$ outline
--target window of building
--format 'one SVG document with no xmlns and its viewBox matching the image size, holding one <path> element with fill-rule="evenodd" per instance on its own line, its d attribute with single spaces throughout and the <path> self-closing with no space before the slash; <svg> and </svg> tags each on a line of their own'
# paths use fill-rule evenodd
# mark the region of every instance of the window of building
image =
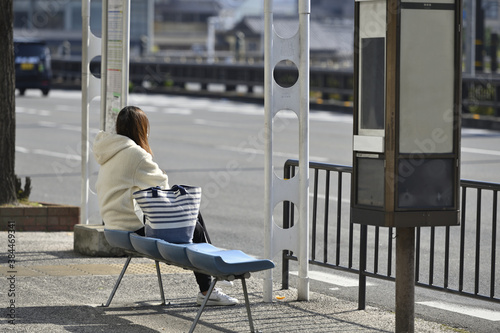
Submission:
<svg viewBox="0 0 500 333">
<path fill-rule="evenodd" d="M 488 1 L 483 5 L 484 13 L 486 19 L 496 20 L 498 19 L 498 15 L 499 7 L 498 1 L 494 0 L 496 1 Z"/>
<path fill-rule="evenodd" d="M 28 12 L 24 11 L 17 11 L 19 12 L 14 12 L 14 28 L 20 28 L 18 29 L 24 28 L 28 28 Z"/>
<path fill-rule="evenodd" d="M 64 13 L 61 9 L 55 8 L 46 8 L 41 6 L 37 6 L 33 12 L 31 19 L 33 28 L 38 29 L 60 29 L 60 30 L 64 29 Z"/>
</svg>

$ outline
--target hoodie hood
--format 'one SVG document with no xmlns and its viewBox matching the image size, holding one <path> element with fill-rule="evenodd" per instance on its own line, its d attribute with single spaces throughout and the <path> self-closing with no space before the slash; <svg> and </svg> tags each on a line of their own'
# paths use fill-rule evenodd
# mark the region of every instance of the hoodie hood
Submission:
<svg viewBox="0 0 500 333">
<path fill-rule="evenodd" d="M 97 135 L 94 142 L 93 148 L 93 152 L 97 162 L 101 165 L 107 162 L 111 158 L 119 152 L 127 148 L 131 147 L 136 146 L 135 142 L 129 138 L 125 136 L 103 131 L 100 131 Z"/>
</svg>

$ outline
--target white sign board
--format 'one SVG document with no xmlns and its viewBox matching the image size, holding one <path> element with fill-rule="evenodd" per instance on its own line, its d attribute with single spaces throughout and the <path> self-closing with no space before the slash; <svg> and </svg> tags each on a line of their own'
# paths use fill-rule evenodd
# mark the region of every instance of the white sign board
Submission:
<svg viewBox="0 0 500 333">
<path fill-rule="evenodd" d="M 108 26 L 107 49 L 107 57 L 106 112 L 105 120 L 106 126 L 105 131 L 114 132 L 116 120 L 118 113 L 125 105 L 126 97 L 123 92 L 124 87 L 128 86 L 128 82 L 124 82 L 124 74 L 127 70 L 128 64 L 124 60 L 124 55 L 128 50 L 128 41 L 126 37 L 129 34 L 124 31 L 124 24 L 126 9 L 126 5 L 127 1 L 121 0 L 109 0 L 108 11 Z"/>
</svg>

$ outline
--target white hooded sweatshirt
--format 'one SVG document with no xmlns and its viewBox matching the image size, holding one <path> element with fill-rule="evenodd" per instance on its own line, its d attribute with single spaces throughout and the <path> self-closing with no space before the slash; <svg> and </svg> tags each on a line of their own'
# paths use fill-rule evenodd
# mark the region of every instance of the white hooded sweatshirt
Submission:
<svg viewBox="0 0 500 333">
<path fill-rule="evenodd" d="M 152 156 L 128 137 L 102 131 L 95 137 L 93 152 L 97 162 L 101 165 L 96 184 L 97 193 L 100 212 L 106 228 L 133 231 L 140 229 L 143 225 L 142 221 L 138 218 L 134 211 L 134 203 L 132 193 L 136 191 L 154 186 L 159 186 L 163 188 L 169 188 L 167 176 L 152 159 Z"/>
</svg>

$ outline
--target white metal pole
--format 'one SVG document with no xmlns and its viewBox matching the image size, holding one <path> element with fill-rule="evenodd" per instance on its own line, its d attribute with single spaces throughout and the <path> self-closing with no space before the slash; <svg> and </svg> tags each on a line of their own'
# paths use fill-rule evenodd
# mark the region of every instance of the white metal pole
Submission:
<svg viewBox="0 0 500 333">
<path fill-rule="evenodd" d="M 148 23 L 147 30 L 147 48 L 146 55 L 150 55 L 152 53 L 154 45 L 154 11 L 155 1 L 153 0 L 148 0 L 147 9 L 147 25 Z"/>
<path fill-rule="evenodd" d="M 274 254 L 272 246 L 273 234 L 273 186 L 273 164 L 272 155 L 273 145 L 272 147 L 273 130 L 272 126 L 273 120 L 272 100 L 273 96 L 273 75 L 272 77 L 273 66 L 272 62 L 273 32 L 272 0 L 264 0 L 264 25 L 265 29 L 264 38 L 264 64 L 265 68 L 264 75 L 264 94 L 266 150 L 265 157 L 265 216 L 264 247 L 266 258 L 272 259 Z M 264 302 L 272 302 L 272 285 L 273 279 L 272 274 L 272 270 L 267 270 L 264 275 L 263 288 L 263 298 Z"/>
<path fill-rule="evenodd" d="M 216 25 L 218 21 L 218 17 L 209 17 L 207 21 L 208 28 L 207 33 L 207 41 L 206 45 L 207 49 L 207 63 L 211 64 L 214 63 L 215 51 L 215 43 Z"/>
<path fill-rule="evenodd" d="M 108 48 L 108 15 L 109 5 L 108 0 L 102 0 L 102 12 L 101 45 L 101 89 L 100 112 L 100 129 L 105 131 L 106 127 L 106 121 L 107 99 L 107 88 L 108 58 L 107 54 Z"/>
<path fill-rule="evenodd" d="M 309 301 L 309 278 L 308 274 L 309 266 L 308 260 L 309 240 L 309 199 L 308 195 L 309 189 L 309 52 L 310 0 L 299 0 L 299 29 L 300 61 L 299 68 L 300 100 L 299 123 L 299 186 L 300 190 L 299 197 L 299 224 L 300 222 L 299 237 L 300 242 L 298 258 L 299 266 L 298 300 Z"/>
<path fill-rule="evenodd" d="M 122 45 L 123 49 L 122 68 L 122 75 L 121 108 L 122 108 L 128 105 L 129 78 L 129 65 L 130 43 L 130 0 L 124 0 L 123 7 L 123 32 Z"/>
<path fill-rule="evenodd" d="M 81 107 L 82 109 L 81 118 L 81 197 L 80 224 L 88 224 L 88 198 L 89 181 L 88 177 L 89 171 L 89 145 L 88 141 L 89 135 L 89 100 L 88 96 L 89 78 L 89 61 L 88 56 L 90 39 L 89 38 L 90 6 L 90 0 L 82 0 L 82 78 L 81 82 L 82 96 Z"/>
</svg>

